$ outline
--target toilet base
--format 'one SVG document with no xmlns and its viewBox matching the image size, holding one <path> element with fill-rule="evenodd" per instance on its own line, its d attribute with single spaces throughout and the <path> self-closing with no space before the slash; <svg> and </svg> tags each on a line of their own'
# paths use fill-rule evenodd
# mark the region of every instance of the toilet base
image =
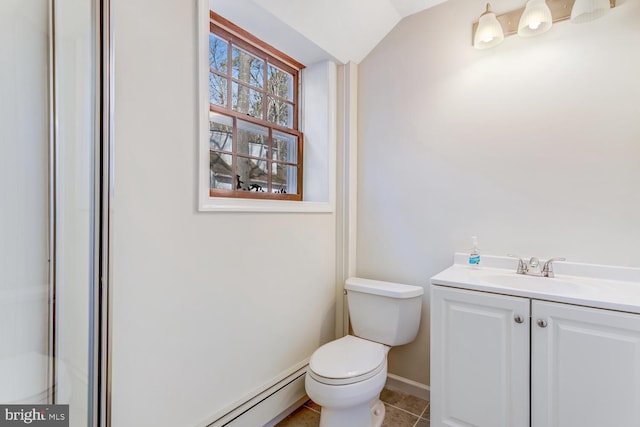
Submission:
<svg viewBox="0 0 640 427">
<path fill-rule="evenodd" d="M 380 427 L 385 417 L 386 410 L 383 402 L 378 399 L 376 403 L 373 406 L 371 410 L 372 427 Z"/>
<path fill-rule="evenodd" d="M 377 396 L 373 400 L 354 407 L 336 409 L 321 407 L 320 427 L 380 427 L 385 417 L 385 408 L 383 402 L 382 403 Z"/>
</svg>

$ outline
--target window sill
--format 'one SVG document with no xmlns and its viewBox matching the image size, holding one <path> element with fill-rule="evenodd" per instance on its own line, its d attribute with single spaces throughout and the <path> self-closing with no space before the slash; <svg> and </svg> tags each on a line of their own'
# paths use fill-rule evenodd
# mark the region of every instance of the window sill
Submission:
<svg viewBox="0 0 640 427">
<path fill-rule="evenodd" d="M 264 212 L 287 213 L 331 213 L 335 210 L 333 204 L 328 202 L 300 201 L 268 200 L 246 199 L 222 198 L 216 198 L 206 197 L 205 200 L 201 200 L 199 206 L 199 211 L 204 212 Z"/>
</svg>

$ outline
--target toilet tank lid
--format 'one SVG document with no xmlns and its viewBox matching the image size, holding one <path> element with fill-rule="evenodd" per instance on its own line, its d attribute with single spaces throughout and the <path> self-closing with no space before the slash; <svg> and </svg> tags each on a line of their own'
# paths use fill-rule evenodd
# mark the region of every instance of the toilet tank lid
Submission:
<svg viewBox="0 0 640 427">
<path fill-rule="evenodd" d="M 359 292 L 366 293 L 400 299 L 413 298 L 424 294 L 424 290 L 422 287 L 391 282 L 381 281 L 355 277 L 351 277 L 346 280 L 344 289 Z"/>
</svg>

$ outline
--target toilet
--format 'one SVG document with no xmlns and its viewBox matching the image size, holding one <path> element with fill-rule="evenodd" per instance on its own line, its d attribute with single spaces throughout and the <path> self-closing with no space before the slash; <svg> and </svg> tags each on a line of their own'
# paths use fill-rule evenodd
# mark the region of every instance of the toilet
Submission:
<svg viewBox="0 0 640 427">
<path fill-rule="evenodd" d="M 391 347 L 410 343 L 416 338 L 420 322 L 423 287 L 359 278 L 348 278 L 345 283 L 350 318 L 353 334 L 338 339 L 321 346 L 311 356 L 305 379 L 305 386 L 308 396 L 321 407 L 320 427 L 379 427 L 384 419 L 385 409 L 379 397 L 387 379 L 387 354 Z"/>
</svg>

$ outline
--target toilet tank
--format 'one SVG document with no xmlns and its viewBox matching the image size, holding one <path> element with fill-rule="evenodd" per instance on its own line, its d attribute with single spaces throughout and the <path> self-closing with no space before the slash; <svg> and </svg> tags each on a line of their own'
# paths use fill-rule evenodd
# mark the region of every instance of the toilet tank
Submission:
<svg viewBox="0 0 640 427">
<path fill-rule="evenodd" d="M 346 280 L 345 287 L 347 294 L 349 313 L 354 335 L 369 340 L 392 346 L 396 346 L 406 344 L 414 340 L 417 334 L 420 322 L 422 298 L 424 291 L 423 287 L 353 277 Z"/>
</svg>

